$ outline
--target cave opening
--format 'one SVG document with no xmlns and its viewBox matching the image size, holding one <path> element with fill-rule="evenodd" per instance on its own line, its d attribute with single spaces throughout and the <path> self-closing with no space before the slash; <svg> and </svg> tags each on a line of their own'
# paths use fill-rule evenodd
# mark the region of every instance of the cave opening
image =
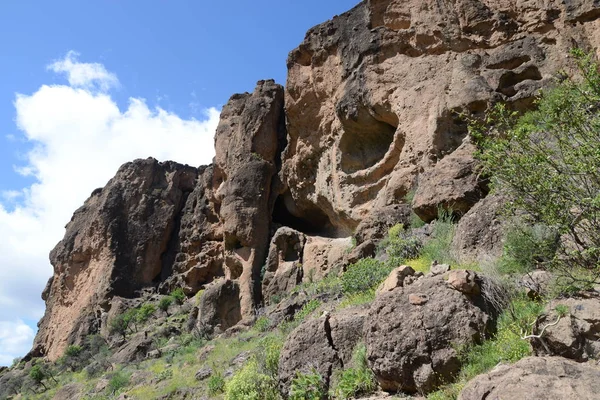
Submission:
<svg viewBox="0 0 600 400">
<path fill-rule="evenodd" d="M 305 234 L 328 237 L 335 237 L 336 229 L 326 214 L 316 208 L 303 213 L 302 217 L 296 216 L 291 212 L 286 204 L 286 197 L 292 198 L 289 194 L 279 196 L 275 203 L 272 219 L 274 224 L 278 224 L 284 226 L 294 229 Z"/>
</svg>

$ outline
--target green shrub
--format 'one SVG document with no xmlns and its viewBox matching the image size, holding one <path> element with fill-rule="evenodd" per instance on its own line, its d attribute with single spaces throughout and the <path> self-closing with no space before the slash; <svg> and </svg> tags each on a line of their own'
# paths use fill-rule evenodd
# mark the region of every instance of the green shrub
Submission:
<svg viewBox="0 0 600 400">
<path fill-rule="evenodd" d="M 431 237 L 423 246 L 421 250 L 421 256 L 431 262 L 436 261 L 443 264 L 457 264 L 451 250 L 452 246 L 451 245 L 453 240 L 456 227 L 451 211 L 446 211 L 441 208 L 438 212 L 438 217 L 433 224 L 433 228 Z"/>
<path fill-rule="evenodd" d="M 323 378 L 315 368 L 311 368 L 310 372 L 304 373 L 298 371 L 292 382 L 290 387 L 289 400 L 322 400 L 326 398 L 326 390 Z"/>
<path fill-rule="evenodd" d="M 523 274 L 540 267 L 549 266 L 553 259 L 557 249 L 559 238 L 555 230 L 539 224 L 532 225 L 517 224 L 510 227 L 505 234 L 505 240 L 503 248 L 503 254 L 499 263 L 499 272 L 507 274 L 516 273 Z"/>
<path fill-rule="evenodd" d="M 321 301 L 317 299 L 312 299 L 306 303 L 298 313 L 297 312 L 293 319 L 297 322 L 301 322 L 308 316 L 321 306 Z"/>
<path fill-rule="evenodd" d="M 389 230 L 388 234 L 386 250 L 387 253 L 390 258 L 396 260 L 395 262 L 399 264 L 407 260 L 410 260 L 419 257 L 422 246 L 421 240 L 407 232 L 402 224 L 397 224 Z"/>
<path fill-rule="evenodd" d="M 342 400 L 352 398 L 361 395 L 365 395 L 375 392 L 377 385 L 374 375 L 367 365 L 366 352 L 366 346 L 361 343 L 356 348 L 353 355 L 352 363 L 352 367 L 342 370 L 334 380 L 335 382 L 331 394 L 332 398 Z"/>
<path fill-rule="evenodd" d="M 182 288 L 177 288 L 170 293 L 170 295 L 176 303 L 181 305 L 185 301 L 187 297 L 186 297 L 185 293 Z"/>
<path fill-rule="evenodd" d="M 214 373 L 208 378 L 207 383 L 207 387 L 209 396 L 214 396 L 225 391 L 225 387 L 226 383 L 222 373 L 219 371 Z"/>
<path fill-rule="evenodd" d="M 112 374 L 109 380 L 108 384 L 107 389 L 110 394 L 115 394 L 123 388 L 129 384 L 130 375 L 122 371 L 117 371 Z"/>
<path fill-rule="evenodd" d="M 258 331 L 259 332 L 265 332 L 269 330 L 271 326 L 271 322 L 268 317 L 264 316 L 260 316 L 255 322 L 254 325 L 254 329 Z"/>
<path fill-rule="evenodd" d="M 160 300 L 158 306 L 158 308 L 164 312 L 168 315 L 168 310 L 170 306 L 171 306 L 173 302 L 173 298 L 170 296 L 163 296 Z"/>
<path fill-rule="evenodd" d="M 600 98 L 600 72 L 592 54 L 586 54 L 578 49 L 571 52 L 577 65 L 582 79 L 577 80 L 566 77 L 552 89 L 543 92 L 536 105 L 537 109 L 520 116 L 503 105 L 497 105 L 481 124 L 472 124 L 471 133 L 477 139 L 481 150 L 478 155 L 486 173 L 490 175 L 493 189 L 508 197 L 507 209 L 516 214 L 525 213 L 532 221 L 555 229 L 562 239 L 552 263 L 554 270 L 564 278 L 563 284 L 583 288 L 600 282 L 600 181 L 597 176 L 600 166 L 600 116 L 598 109 Z M 574 268 L 587 272 L 581 276 L 574 276 Z"/>
<path fill-rule="evenodd" d="M 283 346 L 283 338 L 278 336 L 268 336 L 260 341 L 256 357 L 258 363 L 261 370 L 274 378 L 277 378 L 280 354 Z"/>
<path fill-rule="evenodd" d="M 165 370 L 159 373 L 156 378 L 158 382 L 162 382 L 160 381 L 171 379 L 173 376 L 173 371 L 170 369 L 165 369 Z"/>
<path fill-rule="evenodd" d="M 137 310 L 136 315 L 136 322 L 141 323 L 143 323 L 147 321 L 156 311 L 156 306 L 150 303 L 145 303 Z"/>
<path fill-rule="evenodd" d="M 252 359 L 227 382 L 225 388 L 225 400 L 276 400 L 281 398 L 277 389 L 277 380 L 272 376 L 262 373 L 259 369 L 257 361 Z"/>
<path fill-rule="evenodd" d="M 46 372 L 44 368 L 39 364 L 36 364 L 30 369 L 29 373 L 29 377 L 37 384 L 42 386 L 44 390 L 47 390 L 47 386 L 44 384 L 44 380 L 48 377 Z"/>
<path fill-rule="evenodd" d="M 81 346 L 75 345 L 71 345 L 66 348 L 64 355 L 68 357 L 75 357 L 79 356 L 83 349 Z"/>
<path fill-rule="evenodd" d="M 521 337 L 531 333 L 532 326 L 544 308 L 543 304 L 528 299 L 524 297 L 515 298 L 504 312 L 499 316 L 496 335 L 480 344 L 460 349 L 459 350 L 462 366 L 457 382 L 449 385 L 427 396 L 431 400 L 453 400 L 457 398 L 461 390 L 469 380 L 494 368 L 499 363 L 513 363 L 532 354 L 530 343 Z"/>
<path fill-rule="evenodd" d="M 111 334 L 118 334 L 125 338 L 129 328 L 131 324 L 134 319 L 134 313 L 130 312 L 134 310 L 128 310 L 127 312 L 117 315 L 110 320 L 109 325 L 109 330 Z"/>
<path fill-rule="evenodd" d="M 360 260 L 356 263 L 349 266 L 346 272 L 342 275 L 341 280 L 343 292 L 347 294 L 357 293 L 375 289 L 383 280 L 385 280 L 393 268 L 373 258 L 366 258 Z"/>
</svg>

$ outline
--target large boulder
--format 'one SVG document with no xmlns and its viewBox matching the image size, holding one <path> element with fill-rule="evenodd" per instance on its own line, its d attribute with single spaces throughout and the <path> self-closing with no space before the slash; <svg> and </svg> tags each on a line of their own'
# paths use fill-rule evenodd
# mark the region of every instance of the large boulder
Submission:
<svg viewBox="0 0 600 400">
<path fill-rule="evenodd" d="M 281 352 L 278 375 L 282 393 L 287 394 L 291 383 L 297 372 L 308 373 L 313 368 L 324 378 L 324 382 L 327 387 L 334 370 L 342 368 L 350 362 L 353 350 L 362 339 L 363 326 L 367 316 L 368 308 L 364 307 L 357 307 L 342 310 L 330 315 L 326 312 L 324 316 L 305 321 L 288 336 Z"/>
<path fill-rule="evenodd" d="M 198 329 L 204 333 L 211 334 L 215 330 L 218 332 L 222 332 L 235 325 L 242 320 L 242 312 L 240 302 L 240 285 L 235 281 L 223 279 L 215 282 L 208 286 L 200 299 L 199 314 L 197 324 Z"/>
<path fill-rule="evenodd" d="M 454 234 L 452 245 L 453 252 L 459 261 L 463 263 L 478 262 L 486 262 L 497 258 L 501 256 L 503 248 L 503 237 L 506 218 L 502 218 L 502 210 L 506 200 L 501 196 L 494 194 L 488 196 L 480 201 L 467 212 L 459 221 Z"/>
<path fill-rule="evenodd" d="M 600 370 L 596 365 L 588 364 L 581 364 L 559 357 L 528 357 L 512 365 L 502 365 L 497 367 L 489 373 L 476 377 L 468 383 L 459 396 L 459 400 L 491 400 L 514 399 L 543 400 L 590 400 L 597 399 L 600 392 Z"/>
<path fill-rule="evenodd" d="M 304 234 L 288 227 L 279 228 L 271 240 L 262 283 L 262 290 L 263 298 L 268 302 L 274 296 L 278 296 L 287 293 L 302 281 L 303 275 L 302 262 L 303 264 L 303 255 L 306 238 Z"/>
<path fill-rule="evenodd" d="M 546 314 L 536 322 L 535 332 L 545 331 L 540 338 L 531 340 L 536 354 L 541 355 L 552 355 L 561 356 L 581 362 L 591 359 L 595 360 L 600 357 L 600 297 L 595 296 L 588 298 L 570 298 L 551 301 L 548 305 Z M 557 307 L 567 308 L 567 315 L 559 319 Z"/>
<path fill-rule="evenodd" d="M 393 392 L 397 391 L 426 393 L 451 380 L 460 369 L 461 364 L 457 350 L 459 347 L 480 343 L 491 330 L 493 310 L 488 309 L 482 297 L 474 293 L 468 294 L 458 290 L 446 282 L 443 276 L 432 276 L 422 278 L 407 286 L 380 293 L 372 305 L 365 326 L 365 334 L 368 362 L 383 390 Z"/>
</svg>

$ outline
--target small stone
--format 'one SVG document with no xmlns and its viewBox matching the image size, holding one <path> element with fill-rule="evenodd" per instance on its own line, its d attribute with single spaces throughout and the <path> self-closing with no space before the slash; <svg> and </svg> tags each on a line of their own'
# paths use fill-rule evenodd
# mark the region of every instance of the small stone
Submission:
<svg viewBox="0 0 600 400">
<path fill-rule="evenodd" d="M 413 268 L 407 265 L 402 265 L 392 271 L 386 279 L 379 287 L 377 290 L 377 294 L 390 291 L 398 287 L 402 287 L 406 279 L 414 275 L 415 272 Z"/>
<path fill-rule="evenodd" d="M 204 367 L 197 371 L 197 372 L 195 375 L 195 379 L 199 381 L 205 380 L 206 379 L 211 376 L 213 372 L 212 368 L 208 367 Z"/>
<path fill-rule="evenodd" d="M 426 304 L 428 300 L 428 296 L 424 294 L 409 294 L 408 299 L 410 304 L 415 305 L 422 305 Z"/>
<path fill-rule="evenodd" d="M 465 270 L 454 270 L 449 273 L 448 278 L 448 282 L 452 287 L 461 292 L 467 294 L 480 294 L 480 288 L 476 281 L 476 275 L 474 272 Z"/>
<path fill-rule="evenodd" d="M 160 358 L 162 354 L 160 350 L 156 349 L 158 350 L 153 350 L 147 353 L 146 357 L 150 359 L 155 359 Z"/>
<path fill-rule="evenodd" d="M 434 276 L 437 275 L 441 275 L 451 270 L 451 266 L 447 264 L 437 264 L 435 261 L 431 266 L 431 272 Z"/>
</svg>

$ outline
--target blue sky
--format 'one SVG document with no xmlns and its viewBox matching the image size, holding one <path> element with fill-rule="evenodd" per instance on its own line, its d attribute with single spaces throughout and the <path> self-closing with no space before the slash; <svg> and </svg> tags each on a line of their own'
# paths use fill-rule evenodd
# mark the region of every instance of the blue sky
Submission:
<svg viewBox="0 0 600 400">
<path fill-rule="evenodd" d="M 103 185 L 121 163 L 133 158 L 151 156 L 199 165 L 211 160 L 212 137 L 220 108 L 234 92 L 252 91 L 257 80 L 272 78 L 285 84 L 287 54 L 300 43 L 309 28 L 351 8 L 358 0 L 301 1 L 233 0 L 225 2 L 146 0 L 48 1 L 9 0 L 0 2 L 0 50 L 4 56 L 0 68 L 0 219 L 0 338 L 0 366 L 29 349 L 37 320 L 43 311 L 40 293 L 51 271 L 46 255 L 64 232 L 63 226 L 93 188 Z"/>
</svg>

